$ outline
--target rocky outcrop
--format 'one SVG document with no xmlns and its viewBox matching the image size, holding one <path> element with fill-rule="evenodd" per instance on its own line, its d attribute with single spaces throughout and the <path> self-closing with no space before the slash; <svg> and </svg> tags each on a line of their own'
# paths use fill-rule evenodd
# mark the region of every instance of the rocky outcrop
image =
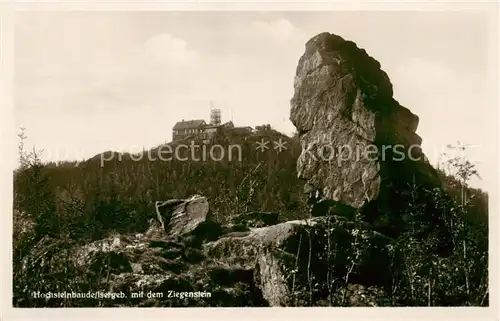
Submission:
<svg viewBox="0 0 500 321">
<path fill-rule="evenodd" d="M 311 305 L 327 290 L 328 279 L 343 279 L 348 271 L 351 279 L 356 282 L 379 285 L 386 283 L 390 275 L 387 269 L 388 251 L 387 246 L 392 240 L 372 230 L 367 225 L 358 226 L 353 222 L 334 217 L 324 217 L 305 220 L 290 221 L 267 227 L 253 229 L 248 232 L 232 233 L 205 245 L 204 250 L 207 256 L 226 265 L 254 271 L 255 285 L 261 290 L 263 298 L 272 306 Z M 360 247 L 353 247 L 353 243 L 357 243 Z"/>
<path fill-rule="evenodd" d="M 307 191 L 310 195 L 314 216 L 326 215 L 332 208 L 338 212 L 362 212 L 366 221 L 379 226 L 381 231 L 395 237 L 403 228 L 401 213 L 409 202 L 404 194 L 413 186 L 430 190 L 434 189 L 441 190 L 441 183 L 435 170 L 429 165 L 420 147 L 421 139 L 415 132 L 418 125 L 418 117 L 394 99 L 392 85 L 387 75 L 381 68 L 380 64 L 354 43 L 334 34 L 322 33 L 307 42 L 305 52 L 299 61 L 294 82 L 295 93 L 291 101 L 291 120 L 298 130 L 302 146 L 302 153 L 297 163 L 298 176 L 307 181 Z M 433 213 L 431 203 L 426 221 L 432 225 L 441 226 L 439 213 Z"/>
<path fill-rule="evenodd" d="M 404 162 L 410 157 L 422 157 L 421 161 L 414 161 L 414 170 L 409 173 L 397 172 L 411 178 L 415 174 L 418 181 L 426 179 L 437 187 L 440 183 L 432 167 L 426 165 L 420 150 L 421 138 L 415 133 L 418 123 L 418 117 L 402 106 L 393 97 L 392 84 L 378 62 L 353 43 L 333 34 L 323 33 L 308 41 L 304 55 L 300 59 L 294 83 L 295 93 L 291 101 L 292 108 L 290 119 L 298 129 L 303 147 L 303 152 L 299 160 L 298 169 L 299 175 L 317 188 L 325 199 L 329 199 L 358 208 L 379 197 L 382 188 L 387 188 L 387 167 L 394 164 L 392 157 L 398 144 Z M 425 175 L 418 175 L 418 167 L 426 171 Z"/>
<path fill-rule="evenodd" d="M 327 297 L 333 290 L 331 280 L 338 280 L 337 291 L 349 278 L 349 284 L 381 289 L 391 275 L 388 267 L 390 239 L 373 230 L 368 224 L 347 220 L 343 217 L 329 216 L 281 223 L 257 228 L 246 226 L 246 231 L 225 233 L 213 240 L 210 233 L 200 234 L 202 239 L 200 243 L 191 243 L 191 233 L 181 235 L 149 233 L 139 233 L 128 235 L 117 234 L 73 249 L 70 254 L 73 267 L 85 274 L 98 290 L 123 293 L 123 297 L 106 301 L 105 306 L 305 306 L 318 305 L 328 301 L 328 305 L 349 305 L 350 297 Z M 133 297 L 131 293 L 168 293 L 168 291 L 187 292 L 210 292 L 210 298 L 185 298 L 181 300 L 162 298 Z M 151 230 L 160 224 L 153 221 Z M 223 226 L 221 230 L 232 230 Z"/>
<path fill-rule="evenodd" d="M 105 300 L 98 300 L 94 302 L 108 306 L 259 306 L 269 305 L 253 282 L 253 266 L 245 269 L 240 266 L 224 264 L 205 254 L 202 249 L 192 243 L 190 234 L 175 235 L 151 233 L 138 233 L 134 235 L 116 235 L 74 248 L 70 256 L 73 267 L 87 275 L 87 280 L 92 282 L 99 291 L 123 293 L 122 297 Z M 169 292 L 186 293 L 198 293 L 204 296 L 177 298 L 168 297 Z M 205 243 L 211 240 L 206 234 L 201 234 Z M 148 297 L 146 293 L 155 293 L 160 296 Z M 158 223 L 153 221 L 151 231 Z M 134 297 L 137 293 L 141 293 L 145 296 Z"/>
</svg>

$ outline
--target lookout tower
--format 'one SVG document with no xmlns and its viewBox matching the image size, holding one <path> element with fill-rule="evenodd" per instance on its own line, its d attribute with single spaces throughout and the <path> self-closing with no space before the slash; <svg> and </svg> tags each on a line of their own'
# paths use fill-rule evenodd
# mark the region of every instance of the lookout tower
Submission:
<svg viewBox="0 0 500 321">
<path fill-rule="evenodd" d="M 216 126 L 222 125 L 221 124 L 221 110 L 217 108 L 214 108 L 213 103 L 211 100 L 210 105 L 211 109 L 210 114 L 210 124 Z"/>
</svg>

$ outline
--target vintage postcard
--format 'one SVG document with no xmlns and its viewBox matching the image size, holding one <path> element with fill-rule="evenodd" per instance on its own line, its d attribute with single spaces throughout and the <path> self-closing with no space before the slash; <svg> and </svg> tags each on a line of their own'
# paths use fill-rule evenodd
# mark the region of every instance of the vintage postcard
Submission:
<svg viewBox="0 0 500 321">
<path fill-rule="evenodd" d="M 284 309 L 257 309 L 265 317 L 286 309 L 289 316 L 313 316 L 318 309 L 324 317 L 364 312 L 366 317 L 395 313 L 403 317 L 421 318 L 426 312 L 493 320 L 497 314 L 498 263 L 492 252 L 498 252 L 498 24 L 496 3 L 484 3 L 460 9 L 460 4 L 420 9 L 380 3 L 381 9 L 357 4 L 360 9 L 313 6 L 272 7 L 261 4 L 239 8 L 199 2 L 182 6 L 100 3 L 80 9 L 69 5 L 11 2 L 2 5 L 2 47 L 5 99 L 2 114 L 2 145 L 9 156 L 2 164 L 5 206 L 10 257 L 2 265 L 12 265 L 6 305 L 12 315 L 20 311 L 34 320 L 39 313 L 93 313 L 101 309 L 70 309 L 75 308 L 115 308 L 128 317 L 139 311 L 184 311 L 188 308 L 243 308 L 248 317 L 256 307 L 280 307 Z M 211 309 L 195 309 L 195 313 L 207 318 Z M 296 307 L 319 308 L 306 313 Z"/>
</svg>

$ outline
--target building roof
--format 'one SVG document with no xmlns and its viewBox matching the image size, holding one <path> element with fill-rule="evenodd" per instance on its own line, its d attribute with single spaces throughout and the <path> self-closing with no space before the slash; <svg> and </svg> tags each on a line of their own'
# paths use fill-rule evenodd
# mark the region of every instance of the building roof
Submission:
<svg viewBox="0 0 500 321">
<path fill-rule="evenodd" d="M 222 127 L 220 126 L 222 125 L 207 124 L 208 125 L 204 126 L 205 129 L 216 128 Z"/>
<path fill-rule="evenodd" d="M 178 122 L 174 125 L 173 130 L 190 129 L 194 128 L 198 128 L 205 125 L 205 121 L 202 119 L 196 119 L 198 120 L 194 120 L 182 121 Z"/>
</svg>

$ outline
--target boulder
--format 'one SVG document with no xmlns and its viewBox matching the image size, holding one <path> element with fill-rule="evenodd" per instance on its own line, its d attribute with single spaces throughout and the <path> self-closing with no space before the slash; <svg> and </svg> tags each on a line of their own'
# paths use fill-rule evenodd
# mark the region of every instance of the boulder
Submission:
<svg viewBox="0 0 500 321">
<path fill-rule="evenodd" d="M 309 194 L 313 217 L 326 215 L 330 212 L 349 216 L 359 210 L 364 216 L 364 220 L 372 224 L 385 234 L 396 237 L 404 230 L 403 214 L 408 208 L 411 201 L 406 192 L 414 188 L 420 191 L 437 190 L 442 191 L 442 185 L 436 171 L 428 162 L 420 147 L 421 139 L 415 132 L 419 121 L 418 117 L 394 99 L 392 85 L 387 74 L 381 68 L 381 64 L 352 42 L 345 40 L 340 36 L 328 33 L 321 33 L 308 41 L 297 66 L 294 84 L 294 95 L 291 101 L 290 119 L 297 129 L 302 147 L 302 152 L 297 162 L 298 176 L 306 181 L 305 192 Z M 440 228 L 443 224 L 442 214 L 436 211 L 432 201 L 419 199 L 427 204 L 425 224 Z"/>
<path fill-rule="evenodd" d="M 295 93 L 291 101 L 291 120 L 298 129 L 303 149 L 298 165 L 299 176 L 305 179 L 319 190 L 324 198 L 334 200 L 353 207 L 358 208 L 379 197 L 382 188 L 386 187 L 387 175 L 396 179 L 396 175 L 389 175 L 383 167 L 392 166 L 396 146 L 400 145 L 398 149 L 408 161 L 409 155 L 423 158 L 418 161 L 412 161 L 411 171 L 407 173 L 397 172 L 411 178 L 416 173 L 416 179 L 439 186 L 439 180 L 435 171 L 425 160 L 420 150 L 421 140 L 415 132 L 418 124 L 418 117 L 394 100 L 391 81 L 377 61 L 353 43 L 333 34 L 321 33 L 307 42 L 304 55 L 299 60 L 294 83 Z"/>
<path fill-rule="evenodd" d="M 232 266 L 240 266 L 243 268 L 253 269 L 259 256 L 265 248 L 278 248 L 282 247 L 284 243 L 292 237 L 296 236 L 298 231 L 303 229 L 303 225 L 313 226 L 317 224 L 317 220 L 298 220 L 283 223 L 267 227 L 253 229 L 249 231 L 237 232 L 229 233 L 215 241 L 205 244 L 203 248 L 206 255 L 215 259 L 223 261 Z"/>
<path fill-rule="evenodd" d="M 217 240 L 204 245 L 204 254 L 215 261 L 225 265 L 254 271 L 254 283 L 261 290 L 263 298 L 272 306 L 312 305 L 326 293 L 325 287 L 328 280 L 335 278 L 343 279 L 348 272 L 350 279 L 362 284 L 386 284 L 389 278 L 387 245 L 390 243 L 390 239 L 374 231 L 370 230 L 368 226 L 340 219 L 320 217 L 312 219 L 292 221 L 248 231 L 228 234 Z"/>
<path fill-rule="evenodd" d="M 195 195 L 190 198 L 185 200 L 176 199 L 165 201 L 157 201 L 155 204 L 158 220 L 160 221 L 162 227 L 171 237 L 187 235 L 196 230 L 202 223 L 206 222 L 209 211 L 209 205 L 205 196 Z"/>
</svg>

